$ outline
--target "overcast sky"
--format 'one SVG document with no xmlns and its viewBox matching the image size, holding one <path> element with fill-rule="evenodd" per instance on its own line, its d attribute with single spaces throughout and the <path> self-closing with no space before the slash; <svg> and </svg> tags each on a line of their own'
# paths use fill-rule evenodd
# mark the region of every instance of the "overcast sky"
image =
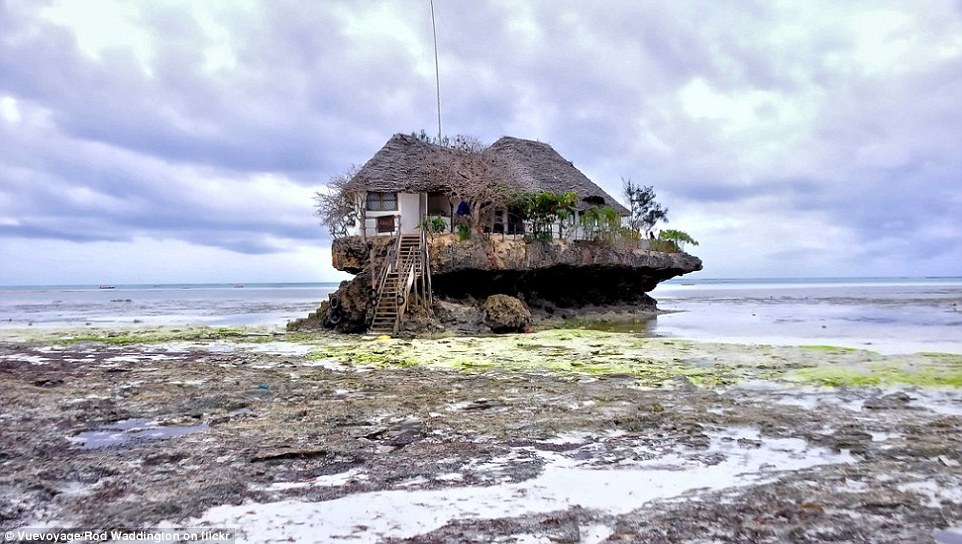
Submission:
<svg viewBox="0 0 962 544">
<path fill-rule="evenodd" d="M 622 176 L 653 186 L 669 213 L 669 227 L 686 231 L 702 244 L 693 250 L 706 264 L 699 277 L 907 276 L 962 275 L 962 2 L 668 1 L 436 1 L 444 133 L 474 135 L 488 143 L 505 134 L 547 142 L 611 194 L 620 194 Z M 395 132 L 436 131 L 434 63 L 429 0 L 361 1 L 216 1 L 0 0 L 0 284 L 322 281 L 345 278 L 330 267 L 329 239 L 312 214 L 312 196 L 331 176 L 369 159 Z"/>
</svg>

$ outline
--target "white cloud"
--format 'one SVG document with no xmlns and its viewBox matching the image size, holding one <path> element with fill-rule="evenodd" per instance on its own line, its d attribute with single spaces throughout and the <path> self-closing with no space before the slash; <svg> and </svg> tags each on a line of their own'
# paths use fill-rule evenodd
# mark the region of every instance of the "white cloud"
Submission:
<svg viewBox="0 0 962 544">
<path fill-rule="evenodd" d="M 16 98 L 9 96 L 2 96 L 0 99 L 0 115 L 7 121 L 12 124 L 20 123 L 21 115 Z"/>
<path fill-rule="evenodd" d="M 491 141 L 503 134 L 547 141 L 612 194 L 619 193 L 621 176 L 654 186 L 671 212 L 671 227 L 686 230 L 703 243 L 697 249 L 711 275 L 888 274 L 960 274 L 962 197 L 958 185 L 962 164 L 956 142 L 962 140 L 962 15 L 951 3 L 877 2 L 665 3 L 437 2 L 444 132 L 474 134 Z M 435 128 L 434 63 L 429 4 L 355 1 L 331 3 L 166 0 L 146 3 L 56 0 L 46 3 L 0 2 L 0 137 L 0 240 L 79 258 L 95 283 L 97 260 L 83 258 L 84 252 L 137 254 L 137 247 L 192 255 L 199 262 L 221 262 L 221 271 L 270 270 L 275 260 L 331 268 L 307 256 L 323 234 L 311 212 L 311 194 L 332 175 L 368 159 L 393 133 Z M 60 267 L 65 275 L 84 271 Z"/>
<path fill-rule="evenodd" d="M 154 39 L 139 22 L 140 12 L 137 5 L 117 0 L 87 0 L 80 2 L 65 0 L 58 0 L 41 8 L 38 13 L 42 18 L 69 29 L 75 37 L 79 50 L 92 59 L 102 59 L 105 51 L 120 49 L 130 51 L 145 71 L 149 71 L 157 46 Z"/>
</svg>

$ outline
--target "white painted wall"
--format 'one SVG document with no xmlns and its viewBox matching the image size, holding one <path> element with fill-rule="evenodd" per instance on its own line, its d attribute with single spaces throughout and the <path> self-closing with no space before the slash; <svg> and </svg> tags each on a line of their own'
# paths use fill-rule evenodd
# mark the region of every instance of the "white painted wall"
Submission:
<svg viewBox="0 0 962 544">
<path fill-rule="evenodd" d="M 398 204 L 401 217 L 401 229 L 403 234 L 416 233 L 420 232 L 417 227 L 420 220 L 419 211 L 420 195 L 416 193 L 399 193 L 398 198 Z"/>
<path fill-rule="evenodd" d="M 420 195 L 416 193 L 398 193 L 398 210 L 382 211 L 365 211 L 366 218 L 363 225 L 359 225 L 352 230 L 352 234 L 360 234 L 363 227 L 367 237 L 382 235 L 392 235 L 396 233 L 377 233 L 377 218 L 384 216 L 401 216 L 402 233 L 409 234 L 415 234 L 419 233 L 418 225 L 420 221 Z M 366 199 L 360 198 L 356 201 L 359 207 L 366 205 Z"/>
</svg>

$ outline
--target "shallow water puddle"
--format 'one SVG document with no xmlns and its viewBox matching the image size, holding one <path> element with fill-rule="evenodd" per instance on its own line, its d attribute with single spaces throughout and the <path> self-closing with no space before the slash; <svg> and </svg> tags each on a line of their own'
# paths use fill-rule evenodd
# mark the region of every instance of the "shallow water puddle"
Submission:
<svg viewBox="0 0 962 544">
<path fill-rule="evenodd" d="M 257 353 L 263 353 L 277 355 L 282 355 L 305 356 L 317 349 L 316 346 L 308 344 L 301 344 L 290 342 L 266 342 L 264 343 L 256 344 L 248 347 L 244 346 L 246 350 Z"/>
<path fill-rule="evenodd" d="M 933 391 L 912 391 L 912 396 L 917 396 L 923 400 L 922 407 L 926 409 L 941 415 L 952 416 L 962 416 L 962 396 L 960 396 L 958 390 L 935 390 Z"/>
<path fill-rule="evenodd" d="M 171 438 L 205 430 L 209 427 L 206 423 L 189 426 L 161 426 L 156 422 L 146 418 L 133 418 L 107 424 L 92 430 L 82 432 L 67 439 L 84 449 L 96 449 L 129 445 L 130 443 Z"/>
<path fill-rule="evenodd" d="M 757 397 L 767 397 L 769 401 L 779 405 L 796 406 L 810 411 L 824 407 L 837 407 L 853 412 L 866 412 L 866 400 L 904 392 L 910 395 L 911 399 L 904 408 L 927 410 L 940 415 L 953 416 L 962 416 L 962 397 L 957 389 L 944 389 L 905 387 L 898 386 L 857 390 L 831 387 L 808 387 L 780 384 L 756 380 L 743 382 L 737 385 L 719 388 L 719 391 L 736 394 L 740 391 L 745 391 Z"/>
<path fill-rule="evenodd" d="M 339 539 L 349 539 L 355 542 L 377 542 L 387 538 L 407 538 L 427 533 L 457 519 L 496 519 L 530 513 L 546 513 L 578 506 L 611 514 L 627 513 L 655 500 L 674 498 L 704 490 L 714 490 L 747 485 L 775 478 L 781 473 L 826 464 L 846 463 L 853 460 L 847 452 L 836 454 L 822 448 L 812 448 L 802 439 L 760 439 L 757 431 L 745 428 L 735 428 L 711 435 L 711 447 L 706 451 L 675 453 L 620 469 L 587 469 L 584 460 L 575 459 L 574 452 L 536 452 L 547 462 L 539 477 L 522 482 L 485 487 L 459 487 L 432 490 L 400 489 L 354 494 L 333 500 L 315 503 L 292 500 L 278 502 L 215 507 L 195 522 L 200 525 L 241 527 L 246 542 L 270 542 L 283 541 L 324 542 Z M 745 439 L 761 440 L 755 445 L 745 447 Z"/>
<path fill-rule="evenodd" d="M 962 527 L 951 527 L 943 530 L 936 530 L 933 532 L 933 536 L 937 544 L 962 544 Z"/>
<path fill-rule="evenodd" d="M 178 359 L 178 357 L 167 353 L 145 352 L 139 352 L 113 356 L 104 359 L 102 363 L 139 363 L 149 361 L 174 360 Z"/>
<path fill-rule="evenodd" d="M 3 355 L 6 360 L 23 362 L 35 365 L 47 365 L 51 360 L 51 358 L 38 355 L 33 355 L 18 353 Z"/>
</svg>

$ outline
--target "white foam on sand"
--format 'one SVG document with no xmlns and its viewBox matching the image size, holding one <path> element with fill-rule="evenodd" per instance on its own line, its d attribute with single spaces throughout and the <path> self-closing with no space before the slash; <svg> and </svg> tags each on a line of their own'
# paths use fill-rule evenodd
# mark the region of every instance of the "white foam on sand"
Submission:
<svg viewBox="0 0 962 544">
<path fill-rule="evenodd" d="M 799 439 L 761 439 L 760 445 L 744 446 L 738 438 L 759 438 L 756 430 L 737 428 L 712 436 L 712 445 L 707 451 L 670 454 L 660 458 L 613 470 L 585 468 L 585 461 L 572 458 L 571 453 L 536 452 L 545 458 L 546 464 L 540 476 L 526 481 L 485 487 L 457 487 L 441 489 L 397 489 L 354 494 L 323 502 L 306 502 L 294 500 L 215 507 L 190 522 L 191 526 L 226 526 L 240 528 L 242 535 L 240 542 L 326 542 L 344 539 L 354 542 L 377 542 L 389 538 L 408 538 L 427 533 L 458 519 L 492 519 L 565 510 L 575 505 L 609 514 L 627 513 L 655 500 L 674 498 L 687 494 L 747 485 L 773 479 L 785 471 L 794 471 L 818 465 L 852 462 L 848 452 L 837 454 L 825 449 L 809 447 L 808 443 Z M 723 461 L 710 465 L 720 454 L 724 457 Z"/>
<path fill-rule="evenodd" d="M 318 487 L 331 487 L 342 486 L 356 480 L 364 480 L 368 478 L 357 469 L 352 469 L 345 472 L 329 475 L 319 476 L 306 481 L 296 482 L 277 482 L 258 488 L 267 491 L 283 491 L 291 489 Z"/>
<path fill-rule="evenodd" d="M 45 357 L 34 355 L 30 355 L 18 353 L 4 355 L 7 360 L 18 361 L 28 363 L 34 365 L 47 365 L 51 359 Z"/>
<path fill-rule="evenodd" d="M 281 355 L 304 356 L 317 349 L 316 346 L 308 344 L 300 344 L 291 342 L 271 341 L 252 345 L 245 348 L 249 351 L 257 353 L 262 353 L 276 355 Z"/>
<path fill-rule="evenodd" d="M 898 485 L 897 489 L 904 492 L 914 492 L 926 497 L 926 505 L 933 508 L 940 508 L 945 502 L 962 504 L 962 489 L 955 487 L 945 487 L 932 480 L 926 480 L 924 481 L 914 482 Z"/>
</svg>

